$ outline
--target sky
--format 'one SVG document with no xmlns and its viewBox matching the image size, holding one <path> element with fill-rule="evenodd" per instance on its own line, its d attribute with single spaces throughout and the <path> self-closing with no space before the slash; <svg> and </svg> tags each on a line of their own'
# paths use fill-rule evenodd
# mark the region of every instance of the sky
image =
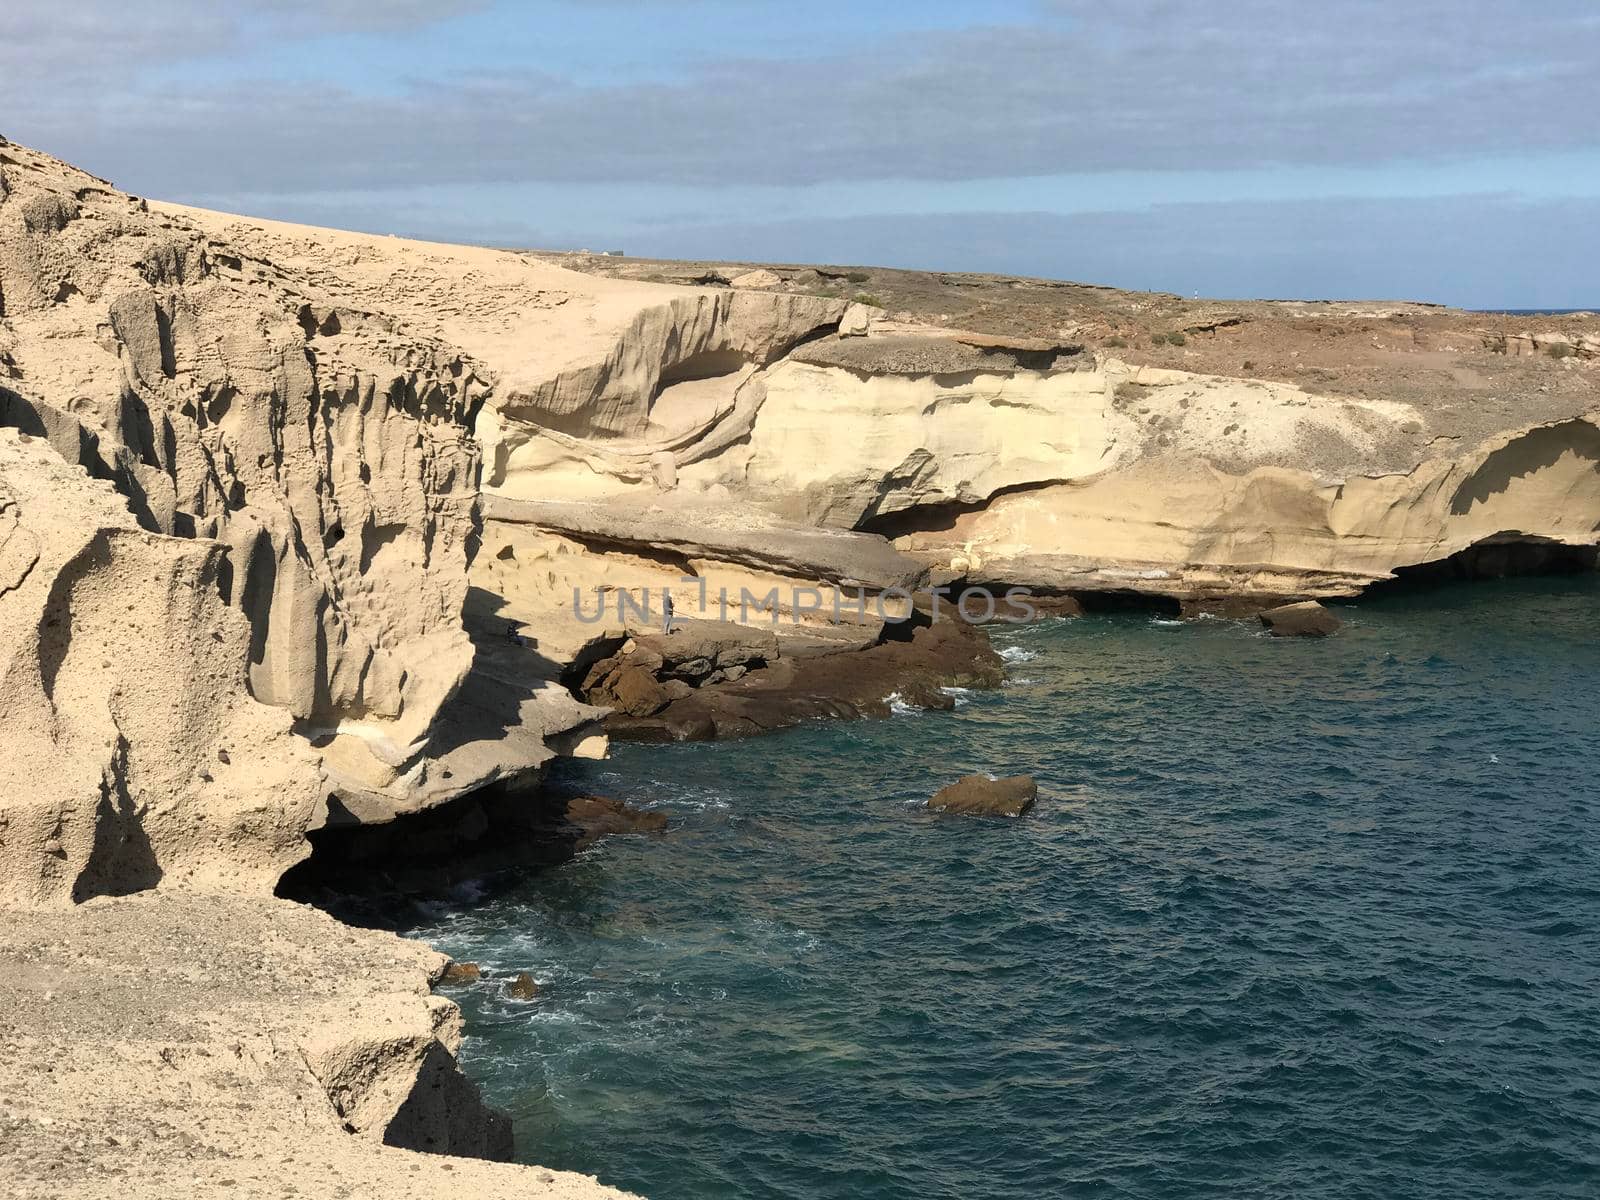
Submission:
<svg viewBox="0 0 1600 1200">
<path fill-rule="evenodd" d="M 4 0 L 0 5 L 0 134 L 62 157 L 137 194 L 249 214 L 407 236 L 520 247 L 618 249 L 638 255 L 997 271 L 1218 297 L 1411 298 L 1476 307 L 1600 307 L 1600 2 L 1582 0 L 991 0 L 394 0 Z"/>
</svg>

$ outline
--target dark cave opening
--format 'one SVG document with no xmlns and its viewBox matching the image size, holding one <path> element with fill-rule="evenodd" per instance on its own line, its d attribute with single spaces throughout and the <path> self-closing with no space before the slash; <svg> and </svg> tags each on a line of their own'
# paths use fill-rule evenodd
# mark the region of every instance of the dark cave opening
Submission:
<svg viewBox="0 0 1600 1200">
<path fill-rule="evenodd" d="M 1486 539 L 1444 558 L 1395 569 L 1393 579 L 1380 581 L 1368 586 L 1363 596 L 1374 597 L 1424 590 L 1446 584 L 1534 576 L 1580 575 L 1600 570 L 1600 545 L 1574 545 L 1545 538 L 1506 533 Z"/>
</svg>

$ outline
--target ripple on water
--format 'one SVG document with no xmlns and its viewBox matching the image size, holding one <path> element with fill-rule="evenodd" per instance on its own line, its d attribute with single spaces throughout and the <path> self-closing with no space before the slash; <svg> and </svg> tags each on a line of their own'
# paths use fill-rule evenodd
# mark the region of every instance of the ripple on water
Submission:
<svg viewBox="0 0 1600 1200">
<path fill-rule="evenodd" d="M 612 839 L 562 868 L 422 913 L 413 933 L 492 969 L 485 982 L 452 991 L 469 1013 L 468 1066 L 517 1123 L 521 1154 L 667 1200 L 690 1197 L 1157 1196 L 1588 1196 L 1600 1189 L 1599 885 L 1588 798 L 1599 766 L 1595 582 L 1483 585 L 1361 607 L 1337 638 L 1311 643 L 1269 639 L 1241 621 L 1160 624 L 1136 615 L 1041 623 L 1001 634 L 1009 687 L 963 695 L 957 712 L 793 730 L 754 742 L 619 749 L 608 763 L 564 765 L 558 783 L 672 811 L 665 839 Z M 1033 817 L 1013 822 L 934 818 L 918 807 L 938 787 L 971 770 L 1035 773 L 1043 796 Z M 525 969 L 542 983 L 534 1002 L 506 1000 L 496 981 Z"/>
</svg>

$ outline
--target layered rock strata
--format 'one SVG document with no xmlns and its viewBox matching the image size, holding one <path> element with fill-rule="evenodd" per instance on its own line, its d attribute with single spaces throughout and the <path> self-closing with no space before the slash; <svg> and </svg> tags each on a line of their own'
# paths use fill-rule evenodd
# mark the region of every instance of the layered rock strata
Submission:
<svg viewBox="0 0 1600 1200">
<path fill-rule="evenodd" d="M 1599 380 L 1590 347 L 1600 342 L 1597 319 L 1488 317 L 1417 305 L 1212 304 L 1044 281 L 775 267 L 758 282 L 763 291 L 834 290 L 836 279 L 864 280 L 888 306 L 854 334 L 813 339 L 764 372 L 760 407 L 736 416 L 736 439 L 651 449 L 671 454 L 675 495 L 723 497 L 819 527 L 883 533 L 935 572 L 994 587 L 1021 585 L 1061 595 L 1136 594 L 1199 608 L 1227 601 L 1351 595 L 1428 564 L 1479 558 L 1487 572 L 1537 559 L 1503 547 L 1593 548 L 1600 528 Z M 564 259 L 606 274 L 675 274 L 673 264 Z M 625 503 L 631 490 L 615 478 L 604 487 L 612 503 Z"/>
<path fill-rule="evenodd" d="M 432 962 L 350 932 L 345 975 L 324 954 L 338 927 L 267 895 L 317 845 L 325 882 L 408 854 L 462 855 L 497 828 L 539 837 L 577 825 L 539 806 L 541 770 L 559 754 L 603 754 L 606 733 L 656 739 L 743 735 L 808 719 L 950 704 L 944 686 L 995 684 L 1001 667 L 979 631 L 959 620 L 929 621 L 914 595 L 935 587 L 1032 588 L 1055 612 L 1126 601 L 1205 610 L 1354 594 L 1411 574 L 1593 568 L 1600 539 L 1600 327 L 1591 315 L 1523 322 L 1407 305 L 1214 304 L 1044 281 L 872 271 L 601 263 L 313 229 L 146 202 L 47 156 L 0 140 L 0 724 L 0 769 L 0 939 L 18 996 L 1 1046 L 3 1115 L 18 1174 L 36 1159 L 62 1178 L 120 1168 L 89 1140 L 93 1124 L 133 1120 L 94 1100 L 128 1073 L 131 1101 L 186 1132 L 196 1153 L 132 1159 L 130 1194 L 362 1178 L 398 1196 L 437 1191 L 436 1163 L 384 1156 L 381 1143 L 474 1155 L 503 1152 L 500 1128 L 454 1070 L 454 1008 L 425 998 Z M 108 1033 L 83 990 L 108 977 L 125 981 L 108 1010 L 140 1012 L 139 989 L 163 998 L 149 1040 Z M 490 1168 L 454 1177 L 477 1194 L 580 1194 L 582 1183 Z M 691 628 L 661 637 L 627 603 L 671 590 Z M 182 965 L 135 952 L 156 945 L 232 965 L 208 997 Z M 290 1011 L 291 980 L 313 978 L 321 1022 Z M 235 1076 L 262 1097 L 212 1127 Z M 272 1031 L 265 1050 L 232 1049 L 254 1027 Z M 261 1163 L 241 1168 L 251 1127 L 261 1129 Z"/>
</svg>

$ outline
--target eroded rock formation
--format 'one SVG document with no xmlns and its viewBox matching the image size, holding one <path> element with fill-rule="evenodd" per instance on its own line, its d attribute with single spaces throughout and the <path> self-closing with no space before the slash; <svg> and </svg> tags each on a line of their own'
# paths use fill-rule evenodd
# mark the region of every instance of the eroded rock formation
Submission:
<svg viewBox="0 0 1600 1200">
<path fill-rule="evenodd" d="M 808 719 L 951 705 L 945 684 L 997 684 L 1001 665 L 977 628 L 927 616 L 930 587 L 1024 585 L 1062 612 L 1126 597 L 1196 609 L 1352 594 L 1411 572 L 1593 566 L 1600 537 L 1600 331 L 1589 316 L 1524 324 L 1408 305 L 1206 304 L 1046 281 L 569 259 L 319 230 L 145 202 L 42 154 L 0 140 L 0 726 L 0 949 L 19 1012 L 61 981 L 73 1021 L 0 1030 L 0 1094 L 46 1097 L 2 1112 L 8 1146 L 76 1172 L 104 1165 L 45 1122 L 79 1102 L 69 1133 L 159 1110 L 197 1121 L 241 1078 L 260 1102 L 192 1137 L 195 1155 L 149 1155 L 132 1195 L 221 1187 L 241 1170 L 419 1195 L 442 1191 L 432 1161 L 411 1173 L 379 1145 L 495 1156 L 504 1132 L 454 1066 L 459 1014 L 425 994 L 435 963 L 266 896 L 317 845 L 319 880 L 408 856 L 463 856 L 559 834 L 570 854 L 582 823 L 538 807 L 540 770 L 556 755 L 604 753 L 603 728 L 640 738 L 738 736 Z M 71 973 L 91 981 L 121 971 L 159 998 L 161 1047 L 108 1034 Z M 589 1180 L 485 1166 L 453 1177 L 476 1195 L 598 1194 Z M 185 952 L 235 973 L 208 999 L 182 962 L 136 967 L 138 948 L 200 926 Z M 661 638 L 622 599 L 670 590 L 697 640 Z M 319 979 L 315 1020 L 283 1011 L 306 977 Z M 272 989 L 261 1008 L 229 999 L 255 979 Z M 127 1111 L 81 1097 L 116 1094 L 132 1078 Z M 255 1022 L 270 1033 L 247 1047 L 236 1031 Z"/>
<path fill-rule="evenodd" d="M 488 1109 L 454 1062 L 462 1031 L 460 1009 L 428 988 L 447 966 L 443 956 L 392 935 L 348 928 L 317 910 L 280 901 L 156 890 L 65 910 L 35 910 L 24 920 L 0 920 L 0 1180 L 8 1197 L 116 1196 L 145 1200 L 177 1196 L 379 1196 L 421 1200 L 459 1194 L 506 1200 L 624 1200 L 589 1177 L 501 1163 L 510 1150 L 506 1118 Z"/>
<path fill-rule="evenodd" d="M 1586 347 L 1598 334 L 1592 317 L 1573 316 L 1566 331 L 1528 332 L 1506 317 L 1499 332 L 1485 336 L 1481 318 L 1418 306 L 1255 304 L 1222 313 L 1165 296 L 1152 300 L 1037 281 L 996 280 L 974 313 L 993 325 L 1009 318 L 1030 337 L 958 329 L 932 306 L 948 303 L 947 278 L 875 271 L 874 286 L 900 286 L 909 308 L 805 341 L 785 357 L 729 383 L 728 399 L 689 435 L 661 436 L 651 420 L 625 447 L 636 462 L 654 464 L 653 475 L 618 469 L 603 429 L 567 449 L 588 466 L 580 497 L 612 513 L 649 513 L 636 527 L 690 512 L 711 529 L 794 525 L 885 536 L 926 569 L 924 583 L 956 578 L 998 590 L 1019 585 L 1058 597 L 1140 594 L 1197 611 L 1315 596 L 1350 596 L 1416 568 L 1491 546 L 1593 547 L 1600 536 L 1600 388 Z M 703 545 L 662 563 L 660 540 L 628 537 L 620 522 L 544 526 L 567 540 L 507 549 L 504 561 L 530 559 L 564 586 L 621 587 L 583 551 L 653 554 L 657 563 L 715 581 L 732 555 Z M 566 259 L 587 270 L 660 273 L 664 264 Z M 518 479 L 514 466 L 485 490 L 530 493 L 542 474 Z M 1508 360 L 1506 346 L 1526 337 L 1548 352 Z M 814 286 L 803 272 L 788 272 L 761 288 Z M 1067 293 L 1021 303 L 1008 294 L 1033 287 Z M 1239 352 L 1264 355 L 1232 372 L 1216 367 Z M 1036 332 L 1047 299 L 1058 336 Z M 986 277 L 965 277 L 963 287 L 991 287 Z M 1171 309 L 1153 332 L 1151 309 Z"/>
</svg>

